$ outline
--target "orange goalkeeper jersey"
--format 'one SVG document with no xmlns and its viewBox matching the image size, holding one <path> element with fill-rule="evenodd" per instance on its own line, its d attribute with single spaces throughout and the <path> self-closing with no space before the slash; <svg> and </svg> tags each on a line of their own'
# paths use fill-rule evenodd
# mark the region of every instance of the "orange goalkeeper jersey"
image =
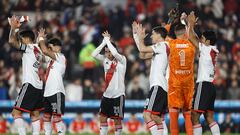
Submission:
<svg viewBox="0 0 240 135">
<path fill-rule="evenodd" d="M 174 86 L 180 86 L 184 85 L 182 83 L 186 82 L 187 85 L 190 79 L 191 80 L 193 81 L 194 78 L 194 64 L 195 48 L 193 44 L 192 46 L 192 43 L 186 39 L 175 39 L 169 41 L 170 51 L 169 61 L 170 69 L 170 73 L 169 80 L 172 84 Z M 195 82 L 191 82 L 193 83 Z"/>
</svg>

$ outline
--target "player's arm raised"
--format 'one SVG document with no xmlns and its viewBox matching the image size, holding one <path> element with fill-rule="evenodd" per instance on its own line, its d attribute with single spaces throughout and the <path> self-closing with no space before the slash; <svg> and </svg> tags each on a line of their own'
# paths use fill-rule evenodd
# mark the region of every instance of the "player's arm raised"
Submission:
<svg viewBox="0 0 240 135">
<path fill-rule="evenodd" d="M 42 51 L 44 55 L 48 56 L 54 60 L 56 60 L 56 56 L 54 52 L 53 52 L 46 46 L 45 41 L 46 40 L 44 40 L 46 36 L 45 31 L 45 29 L 41 28 L 38 33 L 38 37 L 40 48 Z"/>
<path fill-rule="evenodd" d="M 140 51 L 140 48 L 139 45 L 140 47 L 139 43 L 140 45 L 139 40 L 137 33 L 137 29 L 139 25 L 135 20 L 132 25 L 133 38 L 139 51 Z M 139 54 L 139 58 L 142 59 L 148 59 L 152 58 L 153 54 L 152 52 L 148 53 L 146 53 L 140 52 Z"/>
<path fill-rule="evenodd" d="M 139 43 L 139 51 L 142 53 L 154 53 L 154 51 L 151 46 L 146 46 L 144 42 L 144 38 L 146 37 L 145 28 L 142 27 L 142 24 L 138 24 L 136 31 L 137 31 L 137 35 L 139 40 L 138 39 Z"/>
<path fill-rule="evenodd" d="M 189 30 L 189 40 L 198 50 L 199 46 L 199 39 L 194 30 L 194 27 L 197 21 L 197 19 L 193 11 L 188 15 L 187 19 Z"/>
<path fill-rule="evenodd" d="M 105 31 L 102 35 L 104 37 L 105 43 L 106 41 L 107 46 L 112 54 L 118 61 L 123 63 L 124 61 L 124 57 L 120 54 L 119 54 L 117 50 L 112 44 L 110 41 L 110 37 L 111 37 L 109 33 L 107 32 L 109 31 Z"/>
<path fill-rule="evenodd" d="M 8 18 L 8 21 L 11 27 L 9 35 L 9 41 L 8 41 L 10 45 L 14 47 L 15 48 L 19 49 L 20 48 L 20 44 L 17 39 L 17 33 L 19 30 L 19 26 L 20 28 L 21 24 L 18 18 L 14 15 L 10 18 Z"/>
<path fill-rule="evenodd" d="M 93 55 L 91 56 L 101 61 L 105 60 L 104 59 L 104 56 L 100 54 L 101 50 L 105 47 L 106 43 L 104 39 L 101 44 L 93 51 L 91 55 Z"/>
</svg>

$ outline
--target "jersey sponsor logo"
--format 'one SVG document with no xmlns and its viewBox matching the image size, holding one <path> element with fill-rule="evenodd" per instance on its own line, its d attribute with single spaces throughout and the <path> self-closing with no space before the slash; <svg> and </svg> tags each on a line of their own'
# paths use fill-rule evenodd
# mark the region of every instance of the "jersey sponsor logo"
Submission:
<svg viewBox="0 0 240 135">
<path fill-rule="evenodd" d="M 191 70 L 175 70 L 175 74 L 190 74 L 191 72 Z"/>
<path fill-rule="evenodd" d="M 38 69 L 40 66 L 40 62 L 36 61 L 33 65 L 33 67 Z"/>
<path fill-rule="evenodd" d="M 176 48 L 188 48 L 190 46 L 187 44 L 176 44 Z"/>
</svg>

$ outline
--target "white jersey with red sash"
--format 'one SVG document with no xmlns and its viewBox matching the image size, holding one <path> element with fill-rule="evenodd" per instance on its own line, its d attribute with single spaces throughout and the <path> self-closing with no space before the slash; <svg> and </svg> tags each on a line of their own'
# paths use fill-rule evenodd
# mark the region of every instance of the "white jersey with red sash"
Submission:
<svg viewBox="0 0 240 135">
<path fill-rule="evenodd" d="M 103 62 L 104 69 L 105 75 L 105 89 L 104 87 L 105 92 L 104 92 L 103 96 L 109 98 L 116 98 L 122 95 L 125 95 L 125 84 L 124 84 L 126 69 L 126 64 L 127 62 L 126 57 L 118 53 L 116 49 L 111 43 L 109 38 L 107 37 L 105 37 L 102 43 L 96 48 L 92 54 L 92 56 L 99 60 Z M 100 54 L 101 51 L 105 46 L 107 43 L 107 46 L 114 57 L 114 59 L 113 60 L 109 60 L 108 58 L 103 55 Z"/>
</svg>

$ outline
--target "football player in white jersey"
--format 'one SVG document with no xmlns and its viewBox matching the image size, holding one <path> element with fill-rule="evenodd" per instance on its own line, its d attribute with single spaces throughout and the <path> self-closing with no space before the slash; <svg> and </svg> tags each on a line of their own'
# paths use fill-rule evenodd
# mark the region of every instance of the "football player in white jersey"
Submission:
<svg viewBox="0 0 240 135">
<path fill-rule="evenodd" d="M 32 129 L 33 135 L 39 135 L 40 131 L 40 115 L 39 111 L 43 109 L 43 93 L 42 86 L 43 88 L 43 83 L 39 76 L 38 71 L 39 71 L 40 63 L 42 58 L 42 54 L 40 49 L 37 44 L 34 43 L 35 37 L 33 31 L 29 30 L 25 30 L 18 32 L 21 25 L 19 18 L 15 16 L 11 16 L 13 17 L 9 18 L 9 23 L 11 27 L 9 38 L 9 44 L 14 47 L 23 52 L 22 61 L 22 84 L 23 84 L 20 92 L 16 100 L 12 114 L 14 121 L 17 126 L 18 132 L 21 135 L 26 135 L 26 129 L 24 125 L 24 121 L 22 117 L 22 112 L 26 112 L 30 113 L 30 117 L 32 122 Z"/>
<path fill-rule="evenodd" d="M 107 119 L 110 118 L 114 119 L 115 127 L 115 135 L 119 135 L 122 134 L 122 120 L 124 116 L 125 96 L 125 84 L 124 84 L 126 68 L 127 61 L 125 56 L 119 54 L 116 48 L 110 40 L 110 33 L 109 35 L 107 31 L 102 34 L 104 38 L 101 44 L 96 48 L 92 54 L 92 56 L 104 63 L 103 64 L 105 73 L 105 86 L 103 89 L 104 91 L 100 107 L 100 135 L 107 135 L 108 130 L 108 126 Z M 101 55 L 100 53 L 104 48 L 105 54 L 106 55 Z"/>
<path fill-rule="evenodd" d="M 47 59 L 48 67 L 46 72 L 46 76 L 45 80 L 46 82 L 44 90 L 44 116 L 43 121 L 44 119 L 44 125 L 45 135 L 50 135 L 52 134 L 51 119 L 53 119 L 53 122 L 56 124 L 58 135 L 64 135 L 65 133 L 64 124 L 62 120 L 62 115 L 64 114 L 65 104 L 65 91 L 63 83 L 63 77 L 65 72 L 66 66 L 66 60 L 65 56 L 61 52 L 62 45 L 61 41 L 57 38 L 52 38 L 48 40 L 48 47 L 46 46 L 45 41 L 45 31 L 44 29 L 40 29 L 38 37 L 40 47 L 44 55 L 46 55 L 49 59 L 48 61 Z"/>
<path fill-rule="evenodd" d="M 220 135 L 220 132 L 219 127 L 217 123 L 214 119 L 214 103 L 216 95 L 216 91 L 215 87 L 213 83 L 215 70 L 216 59 L 219 52 L 216 47 L 214 45 L 217 39 L 216 38 L 216 34 L 212 31 L 204 31 L 200 40 L 196 35 L 194 31 L 194 27 L 197 21 L 196 17 L 192 11 L 188 17 L 187 17 L 189 28 L 189 39 L 198 49 L 200 53 L 198 69 L 197 83 L 197 87 L 195 90 L 193 101 L 192 114 L 192 120 L 194 131 L 194 135 L 202 135 L 202 127 L 199 121 L 201 114 L 203 114 L 210 128 L 213 135 Z"/>
<path fill-rule="evenodd" d="M 135 22 L 133 22 L 132 27 L 134 40 L 135 40 L 137 47 L 140 53 L 140 58 L 144 59 L 148 59 L 151 58 L 151 66 L 149 78 L 150 84 L 150 90 L 147 98 L 146 101 L 143 114 L 145 122 L 150 130 L 152 135 L 157 135 L 159 134 L 164 135 L 162 134 L 167 135 L 168 133 L 167 127 L 165 121 L 160 117 L 164 118 L 164 114 L 167 109 L 167 104 L 168 106 L 167 99 L 167 85 L 166 72 L 168 65 L 168 58 L 169 50 L 168 43 L 164 41 L 168 33 L 166 29 L 163 27 L 157 27 L 152 30 L 152 36 L 151 34 L 152 43 L 155 45 L 147 46 L 144 43 L 144 39 L 146 35 L 145 32 L 144 28 L 142 28 L 142 25 Z"/>
</svg>

